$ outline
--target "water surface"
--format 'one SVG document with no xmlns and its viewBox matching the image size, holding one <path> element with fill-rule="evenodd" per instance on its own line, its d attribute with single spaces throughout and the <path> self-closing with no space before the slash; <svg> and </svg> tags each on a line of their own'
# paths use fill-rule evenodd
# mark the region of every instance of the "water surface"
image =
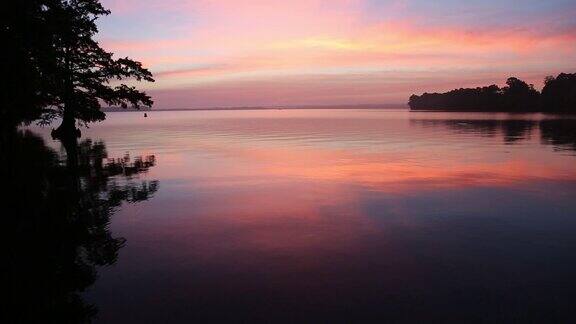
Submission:
<svg viewBox="0 0 576 324">
<path fill-rule="evenodd" d="M 150 199 L 122 205 L 111 218 L 110 232 L 126 240 L 114 265 L 98 268 L 98 280 L 81 295 L 98 309 L 95 321 L 105 323 L 142 322 L 188 322 L 192 320 L 357 320 L 524 321 L 552 322 L 573 317 L 576 294 L 576 120 L 541 115 L 449 113 L 367 110 L 268 110 L 244 111 L 150 112 L 147 119 L 140 113 L 110 113 L 106 121 L 83 131 L 83 136 L 106 144 L 108 157 L 155 156 L 155 165 L 137 179 L 157 181 L 158 189 Z M 48 129 L 37 129 L 49 145 L 60 151 L 60 144 L 48 138 Z"/>
</svg>

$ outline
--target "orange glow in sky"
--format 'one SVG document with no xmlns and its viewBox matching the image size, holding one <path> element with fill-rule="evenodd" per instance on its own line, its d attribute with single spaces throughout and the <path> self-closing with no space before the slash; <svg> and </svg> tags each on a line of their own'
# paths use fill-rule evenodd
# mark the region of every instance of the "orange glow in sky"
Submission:
<svg viewBox="0 0 576 324">
<path fill-rule="evenodd" d="M 367 0 L 228 1 L 156 0 L 105 0 L 103 4 L 112 10 L 113 14 L 100 20 L 100 43 L 119 56 L 129 56 L 141 60 L 155 73 L 157 83 L 142 86 L 154 96 L 157 108 L 188 108 L 226 106 L 405 103 L 410 94 L 426 91 L 442 91 L 457 87 L 476 86 L 494 83 L 502 84 L 508 76 L 516 76 L 540 86 L 545 75 L 576 71 L 576 4 L 572 1 L 524 1 L 520 3 L 504 3 L 497 1 L 425 1 L 395 0 L 389 1 Z"/>
</svg>

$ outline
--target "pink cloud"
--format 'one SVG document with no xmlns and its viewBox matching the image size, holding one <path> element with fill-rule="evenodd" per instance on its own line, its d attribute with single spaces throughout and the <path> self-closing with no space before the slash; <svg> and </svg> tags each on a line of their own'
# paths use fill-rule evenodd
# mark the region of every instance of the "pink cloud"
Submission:
<svg viewBox="0 0 576 324">
<path fill-rule="evenodd" d="M 576 67 L 576 31 L 571 27 L 561 29 L 547 28 L 548 20 L 534 21 L 528 26 L 467 28 L 450 24 L 424 24 L 405 13 L 407 1 L 394 1 L 386 8 L 390 12 L 401 12 L 403 16 L 376 21 L 366 19 L 365 2 L 360 0 L 270 2 L 261 0 L 233 1 L 195 1 L 173 0 L 165 2 L 124 0 L 110 4 L 119 17 L 132 15 L 136 11 L 152 10 L 168 24 L 173 14 L 179 16 L 178 32 L 160 37 L 139 38 L 101 36 L 103 45 L 122 56 L 127 55 L 141 59 L 155 74 L 158 82 L 151 86 L 157 94 L 157 103 L 162 106 L 174 106 L 176 100 L 165 101 L 170 93 L 181 100 L 180 105 L 186 105 L 184 91 L 189 91 L 189 97 L 203 97 L 205 103 L 217 103 L 211 97 L 213 93 L 227 94 L 221 98 L 235 97 L 254 102 L 285 102 L 283 96 L 330 102 L 336 101 L 335 93 L 349 93 L 346 87 L 357 87 L 358 82 L 345 84 L 360 77 L 372 78 L 374 74 L 383 71 L 396 71 L 395 78 L 412 77 L 412 85 L 399 81 L 364 80 L 360 90 L 369 92 L 355 93 L 354 100 L 400 100 L 400 93 L 418 92 L 418 79 L 425 79 L 428 72 L 455 71 L 461 83 L 472 83 L 483 70 L 501 77 L 488 82 L 499 82 L 503 75 L 520 71 L 527 75 L 544 75 Z M 402 92 L 391 84 L 403 84 Z M 318 94 L 312 95 L 308 89 L 317 89 Z M 332 82 L 333 78 L 339 80 L 337 88 Z M 313 75 L 329 75 L 319 79 Z M 299 88 L 298 82 L 307 85 Z M 267 93 L 257 90 L 266 88 Z M 267 84 L 275 85 L 269 90 Z"/>
</svg>

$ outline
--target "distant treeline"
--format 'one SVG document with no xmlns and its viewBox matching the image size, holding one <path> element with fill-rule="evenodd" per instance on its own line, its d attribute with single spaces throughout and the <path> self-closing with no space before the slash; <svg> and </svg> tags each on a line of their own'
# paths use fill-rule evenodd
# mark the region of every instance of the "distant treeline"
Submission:
<svg viewBox="0 0 576 324">
<path fill-rule="evenodd" d="M 412 110 L 435 110 L 468 111 L 537 112 L 564 113 L 576 113 L 576 73 L 572 74 L 561 73 L 557 77 L 549 76 L 545 78 L 545 85 L 541 92 L 536 91 L 533 85 L 514 77 L 508 79 L 505 86 L 501 88 L 495 85 L 473 88 L 462 88 L 443 93 L 425 93 L 421 95 L 412 95 L 409 100 L 409 105 Z"/>
</svg>

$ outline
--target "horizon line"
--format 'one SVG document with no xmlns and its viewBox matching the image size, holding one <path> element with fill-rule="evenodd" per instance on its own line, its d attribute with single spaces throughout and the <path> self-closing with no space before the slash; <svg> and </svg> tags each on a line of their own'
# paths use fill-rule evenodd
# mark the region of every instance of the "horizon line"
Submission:
<svg viewBox="0 0 576 324">
<path fill-rule="evenodd" d="M 139 109 L 130 107 L 126 108 L 116 107 L 112 106 L 108 107 L 103 107 L 102 111 L 106 112 L 149 111 L 181 111 L 196 110 L 200 111 L 213 110 L 267 110 L 300 109 L 408 109 L 409 107 L 407 103 L 391 103 L 387 104 L 361 104 L 339 105 L 322 104 L 318 105 L 276 105 L 254 106 L 219 106 L 190 108 L 162 108 L 144 107 Z"/>
</svg>

